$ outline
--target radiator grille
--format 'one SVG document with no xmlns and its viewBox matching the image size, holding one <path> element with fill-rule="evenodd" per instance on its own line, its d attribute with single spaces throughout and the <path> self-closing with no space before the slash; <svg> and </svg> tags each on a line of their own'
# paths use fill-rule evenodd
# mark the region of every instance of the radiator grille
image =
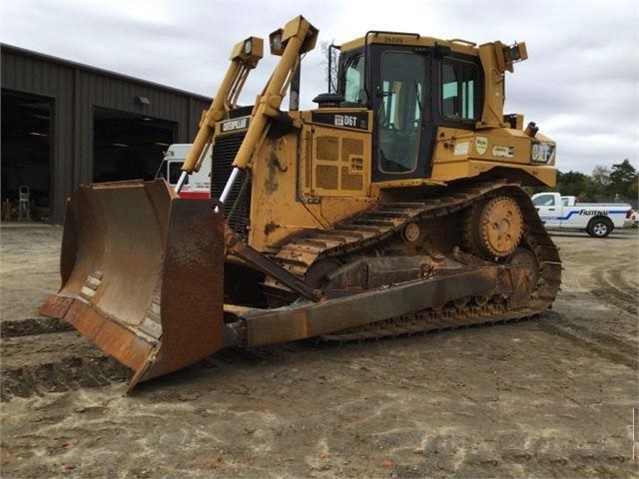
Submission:
<svg viewBox="0 0 639 479">
<path fill-rule="evenodd" d="M 229 225 L 242 240 L 246 240 L 248 232 L 250 208 L 251 187 L 250 182 L 250 176 L 243 170 L 238 176 L 236 181 L 224 206 L 224 214 Z M 211 198 L 219 199 L 233 169 L 232 164 L 244 137 L 244 132 L 233 135 L 217 138 L 213 150 L 213 159 L 211 185 Z"/>
</svg>

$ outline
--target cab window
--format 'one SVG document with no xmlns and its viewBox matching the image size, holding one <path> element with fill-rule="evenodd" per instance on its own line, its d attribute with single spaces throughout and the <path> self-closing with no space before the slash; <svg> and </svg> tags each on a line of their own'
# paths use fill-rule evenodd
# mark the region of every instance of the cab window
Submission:
<svg viewBox="0 0 639 479">
<path fill-rule="evenodd" d="M 442 79 L 441 104 L 441 112 L 444 117 L 459 120 L 477 120 L 479 113 L 479 83 L 478 79 L 479 71 L 475 64 L 463 61 L 449 60 L 443 60 L 441 75 Z"/>
<path fill-rule="evenodd" d="M 555 196 L 553 195 L 540 195 L 533 200 L 533 204 L 536 206 L 555 206 Z"/>
<path fill-rule="evenodd" d="M 365 105 L 368 101 L 364 85 L 365 75 L 365 65 L 364 56 L 360 54 L 351 56 L 344 64 L 344 87 L 343 96 L 345 101 Z"/>
<path fill-rule="evenodd" d="M 181 175 L 182 170 L 181 170 L 183 163 L 182 161 L 169 161 L 168 176 L 169 176 L 168 180 L 169 184 L 177 184 Z M 188 175 L 185 183 L 186 185 L 188 182 Z"/>
</svg>

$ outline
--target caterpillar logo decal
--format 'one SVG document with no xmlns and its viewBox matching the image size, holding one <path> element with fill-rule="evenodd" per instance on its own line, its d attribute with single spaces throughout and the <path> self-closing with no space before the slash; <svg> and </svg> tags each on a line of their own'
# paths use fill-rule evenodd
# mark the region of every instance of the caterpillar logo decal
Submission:
<svg viewBox="0 0 639 479">
<path fill-rule="evenodd" d="M 228 120 L 221 123 L 221 132 L 227 132 L 234 131 L 246 129 L 248 126 L 249 120 L 248 116 L 243 118 Z"/>
</svg>

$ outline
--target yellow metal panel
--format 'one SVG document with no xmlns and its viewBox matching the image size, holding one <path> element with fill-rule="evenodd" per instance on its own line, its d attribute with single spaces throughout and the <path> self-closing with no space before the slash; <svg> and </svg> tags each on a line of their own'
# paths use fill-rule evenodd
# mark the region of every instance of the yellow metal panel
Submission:
<svg viewBox="0 0 639 479">
<path fill-rule="evenodd" d="M 509 129 L 492 129 L 475 132 L 446 128 L 439 128 L 434 153 L 434 164 L 449 163 L 456 163 L 470 159 L 493 161 L 509 165 L 516 164 L 530 164 L 532 139 L 521 130 Z"/>
<path fill-rule="evenodd" d="M 425 188 L 435 186 L 446 186 L 446 182 L 419 178 L 417 179 L 391 180 L 389 181 L 372 183 L 371 188 L 371 198 L 379 198 L 381 194 L 382 190 L 398 189 L 405 188 L 414 188 L 421 187 Z"/>
<path fill-rule="evenodd" d="M 249 234 L 249 244 L 262 252 L 275 247 L 286 238 L 303 230 L 312 228 L 326 229 L 345 219 L 371 207 L 376 201 L 365 196 L 370 186 L 370 167 L 365 155 L 370 155 L 370 141 L 364 141 L 363 164 L 349 171 L 349 161 L 337 160 L 316 160 L 308 147 L 314 144 L 311 127 L 306 125 L 300 133 L 291 133 L 277 140 L 266 140 L 261 146 L 251 167 L 253 176 L 251 204 L 251 224 Z M 335 170 L 340 188 L 333 191 L 329 190 L 321 198 L 312 194 L 310 183 L 316 181 L 314 174 L 317 166 L 332 166 Z M 340 151 L 347 150 L 353 146 L 344 146 L 344 139 L 363 140 L 367 134 L 339 130 Z M 318 128 L 323 136 L 335 131 L 328 128 Z M 355 155 L 349 154 L 350 160 Z M 350 189 L 356 186 L 360 189 Z M 361 168 L 361 173 L 356 168 Z"/>
<path fill-rule="evenodd" d="M 433 158 L 432 180 L 448 182 L 469 177 L 477 176 L 494 168 L 501 167 L 517 169 L 550 186 L 555 184 L 554 165 L 539 165 L 531 163 L 531 147 L 533 139 L 520 130 L 503 128 L 482 130 L 477 132 L 447 128 L 438 128 Z M 541 133 L 535 137 L 535 141 L 551 141 Z"/>
<path fill-rule="evenodd" d="M 311 196 L 322 196 L 359 197 L 368 195 L 371 175 L 371 142 L 369 133 L 337 128 L 314 125 L 311 129 L 310 135 L 303 135 L 306 140 L 311 142 L 310 152 L 308 146 L 301 149 L 311 156 L 304 162 L 307 167 L 305 173 L 310 179 L 310 183 L 306 178 L 303 183 L 310 186 L 306 193 Z"/>
<path fill-rule="evenodd" d="M 501 167 L 512 168 L 512 177 L 518 177 L 522 171 L 533 179 L 552 187 L 556 182 L 556 169 L 552 166 L 536 166 L 516 165 L 493 162 L 473 160 L 456 162 L 442 163 L 435 165 L 433 169 L 433 178 L 436 177 L 442 181 L 451 181 L 459 179 L 475 177 L 481 174 L 486 173 L 495 168 Z M 506 176 L 503 172 L 500 176 Z"/>
</svg>

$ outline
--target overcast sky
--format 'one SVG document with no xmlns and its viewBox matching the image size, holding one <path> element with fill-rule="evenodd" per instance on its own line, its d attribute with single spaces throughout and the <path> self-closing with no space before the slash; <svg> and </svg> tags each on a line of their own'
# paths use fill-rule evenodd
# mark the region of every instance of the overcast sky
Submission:
<svg viewBox="0 0 639 479">
<path fill-rule="evenodd" d="M 610 167 L 626 158 L 639 170 L 639 1 L 500 1 L 368 1 L 211 1 L 52 1 L 0 0 L 0 42 L 212 97 L 227 67 L 230 50 L 235 43 L 253 34 L 268 39 L 268 34 L 299 14 L 303 15 L 320 31 L 318 48 L 306 56 L 302 64 L 302 108 L 313 108 L 313 96 L 326 90 L 324 58 L 319 47 L 320 42 L 339 44 L 363 35 L 369 30 L 405 31 L 441 38 L 461 38 L 479 43 L 500 40 L 504 43 L 526 42 L 529 59 L 516 65 L 514 74 L 508 74 L 506 112 L 525 114 L 525 122 L 535 121 L 542 132 L 558 142 L 558 168 L 562 171 L 574 170 L 590 174 L 596 165 Z M 241 102 L 250 104 L 262 88 L 274 65 L 274 59 L 266 52 L 265 57 L 249 78 Z"/>
</svg>

